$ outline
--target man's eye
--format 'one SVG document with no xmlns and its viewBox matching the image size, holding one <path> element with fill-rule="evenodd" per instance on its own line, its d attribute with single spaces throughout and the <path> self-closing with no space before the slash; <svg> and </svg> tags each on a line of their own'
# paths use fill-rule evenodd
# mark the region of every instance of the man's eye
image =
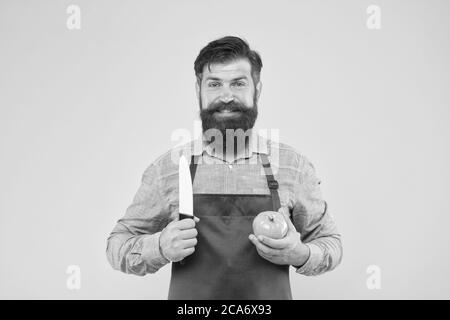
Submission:
<svg viewBox="0 0 450 320">
<path fill-rule="evenodd" d="M 238 87 L 242 87 L 246 85 L 246 83 L 242 81 L 237 81 L 239 82 L 234 82 L 233 85 Z"/>
<path fill-rule="evenodd" d="M 214 87 L 212 88 L 220 86 L 220 83 L 216 82 L 210 82 L 208 85 L 208 87 Z"/>
</svg>

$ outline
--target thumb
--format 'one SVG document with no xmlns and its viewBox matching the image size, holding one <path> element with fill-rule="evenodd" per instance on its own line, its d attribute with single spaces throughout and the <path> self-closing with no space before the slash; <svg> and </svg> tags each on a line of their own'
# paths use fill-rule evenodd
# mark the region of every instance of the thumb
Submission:
<svg viewBox="0 0 450 320">
<path fill-rule="evenodd" d="M 279 213 L 283 213 L 286 217 L 286 215 L 289 216 L 289 208 L 285 206 L 283 206 L 279 208 L 278 211 Z"/>
<path fill-rule="evenodd" d="M 290 218 L 290 214 L 289 209 L 288 207 L 279 207 L 281 208 L 277 211 L 281 213 L 282 213 L 287 223 L 288 227 L 288 229 L 296 232 L 296 229 L 292 222 Z"/>
</svg>

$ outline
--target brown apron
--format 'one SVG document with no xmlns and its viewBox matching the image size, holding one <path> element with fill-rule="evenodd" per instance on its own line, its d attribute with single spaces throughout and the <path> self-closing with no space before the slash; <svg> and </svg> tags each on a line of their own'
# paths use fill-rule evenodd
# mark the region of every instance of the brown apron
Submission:
<svg viewBox="0 0 450 320">
<path fill-rule="evenodd" d="M 278 192 L 278 183 L 274 178 L 267 155 L 260 154 L 271 195 L 261 194 L 194 194 L 194 215 L 201 219 L 196 226 L 198 232 L 197 243 L 194 253 L 183 260 L 183 264 L 179 263 L 172 263 L 172 271 L 168 299 L 200 299 L 223 300 L 235 299 L 239 300 L 250 299 L 292 299 L 289 277 L 289 266 L 273 264 L 258 255 L 256 248 L 251 242 L 248 237 L 252 230 L 252 224 L 254 217 L 263 211 L 276 211 L 281 207 Z M 198 156 L 192 156 L 190 165 L 192 181 L 194 180 L 197 164 Z"/>
</svg>

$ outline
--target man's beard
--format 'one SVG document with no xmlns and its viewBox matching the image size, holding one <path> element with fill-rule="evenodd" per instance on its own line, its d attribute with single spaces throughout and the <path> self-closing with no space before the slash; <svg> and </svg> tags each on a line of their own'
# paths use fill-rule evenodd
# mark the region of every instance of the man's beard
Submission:
<svg viewBox="0 0 450 320">
<path fill-rule="evenodd" d="M 202 126 L 204 137 L 207 141 L 216 143 L 216 147 L 221 146 L 223 153 L 227 153 L 228 148 L 232 153 L 237 153 L 239 146 L 248 146 L 251 130 L 253 127 L 257 118 L 258 113 L 256 93 L 253 99 L 253 107 L 248 107 L 241 103 L 236 101 L 234 101 L 227 103 L 220 102 L 209 105 L 207 108 L 203 109 L 201 104 L 201 100 L 199 101 L 200 107 L 200 117 L 202 121 Z M 222 116 L 216 114 L 223 110 L 227 110 L 230 112 L 239 112 L 236 115 Z M 221 132 L 221 137 L 222 141 L 217 141 L 217 131 Z"/>
<path fill-rule="evenodd" d="M 245 133 L 248 129 L 252 129 L 258 116 L 258 111 L 256 97 L 253 98 L 253 107 L 247 107 L 240 102 L 234 101 L 227 103 L 219 102 L 211 105 L 204 109 L 203 109 L 200 100 L 200 116 L 202 123 L 202 129 L 204 133 L 210 129 L 215 129 L 219 130 L 224 138 L 228 135 L 226 133 L 228 128 L 233 132 L 241 128 Z M 215 113 L 223 110 L 227 110 L 231 112 L 239 112 L 239 114 L 230 116 L 219 116 Z"/>
</svg>

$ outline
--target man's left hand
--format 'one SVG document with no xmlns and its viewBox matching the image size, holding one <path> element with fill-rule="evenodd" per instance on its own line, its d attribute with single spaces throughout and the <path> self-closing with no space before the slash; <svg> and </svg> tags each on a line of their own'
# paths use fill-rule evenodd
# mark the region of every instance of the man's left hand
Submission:
<svg viewBox="0 0 450 320">
<path fill-rule="evenodd" d="M 281 207 L 278 211 L 282 213 L 288 225 L 288 231 L 285 237 L 281 239 L 275 239 L 260 235 L 258 238 L 253 234 L 249 234 L 249 239 L 256 247 L 258 254 L 265 259 L 275 264 L 282 265 L 286 265 L 301 266 L 309 259 L 309 248 L 304 244 L 301 241 L 300 233 L 296 231 L 295 227 L 292 223 L 289 217 L 289 210 L 285 207 Z"/>
</svg>

